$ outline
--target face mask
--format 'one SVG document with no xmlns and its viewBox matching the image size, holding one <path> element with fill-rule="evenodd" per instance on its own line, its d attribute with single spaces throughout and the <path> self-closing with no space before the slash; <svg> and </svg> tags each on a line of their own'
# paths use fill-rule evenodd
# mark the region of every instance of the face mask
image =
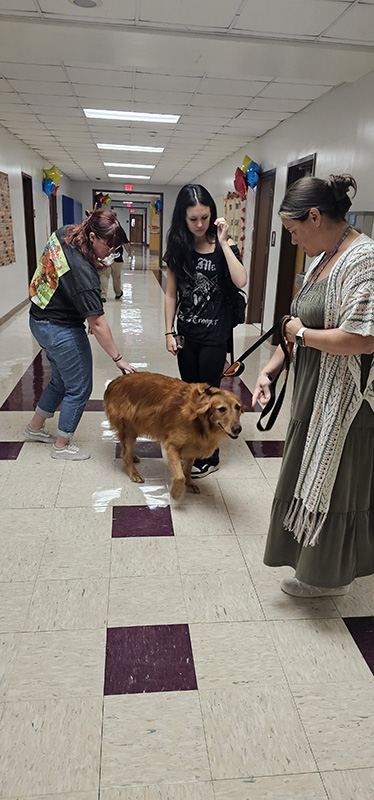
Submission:
<svg viewBox="0 0 374 800">
<path fill-rule="evenodd" d="M 115 259 L 115 255 L 116 254 L 112 253 L 103 259 L 100 259 L 101 263 L 107 267 L 112 265 Z"/>
</svg>

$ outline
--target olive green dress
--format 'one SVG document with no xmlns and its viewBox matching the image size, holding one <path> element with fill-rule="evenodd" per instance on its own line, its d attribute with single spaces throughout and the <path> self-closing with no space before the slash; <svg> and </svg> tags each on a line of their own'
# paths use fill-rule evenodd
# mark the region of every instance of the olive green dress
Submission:
<svg viewBox="0 0 374 800">
<path fill-rule="evenodd" d="M 283 522 L 294 493 L 301 462 L 319 374 L 320 351 L 308 347 L 298 348 L 290 423 L 287 432 L 283 460 L 272 508 L 270 526 L 265 550 L 264 563 L 269 566 L 289 565 L 295 568 L 295 575 L 301 581 L 316 586 L 334 588 L 349 584 L 355 578 L 374 573 L 374 414 L 366 400 L 361 406 L 348 432 L 331 499 L 329 512 L 316 545 L 305 547 L 294 538 L 293 532 L 284 529 Z M 324 325 L 324 302 L 327 283 L 327 278 L 315 284 L 300 302 L 298 314 L 306 327 L 322 329 Z M 364 356 L 362 367 L 364 386 L 372 357 Z"/>
</svg>

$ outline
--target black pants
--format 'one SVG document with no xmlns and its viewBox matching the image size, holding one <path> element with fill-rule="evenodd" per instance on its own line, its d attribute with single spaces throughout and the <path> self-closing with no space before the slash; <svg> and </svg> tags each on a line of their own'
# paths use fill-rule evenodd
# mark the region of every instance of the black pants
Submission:
<svg viewBox="0 0 374 800">
<path fill-rule="evenodd" d="M 178 352 L 178 364 L 180 375 L 182 380 L 188 383 L 201 382 L 206 382 L 212 385 L 219 387 L 220 383 L 220 377 L 223 371 L 226 357 L 227 347 L 226 343 L 214 346 L 199 344 L 185 338 L 185 343 L 183 349 Z"/>
</svg>

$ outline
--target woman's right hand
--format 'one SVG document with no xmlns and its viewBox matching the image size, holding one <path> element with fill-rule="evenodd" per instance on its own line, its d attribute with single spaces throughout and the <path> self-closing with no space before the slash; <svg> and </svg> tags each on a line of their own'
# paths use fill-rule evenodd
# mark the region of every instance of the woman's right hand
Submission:
<svg viewBox="0 0 374 800">
<path fill-rule="evenodd" d="M 178 350 L 176 341 L 173 335 L 171 334 L 167 334 L 165 338 L 166 338 L 166 347 L 167 351 L 174 355 L 177 355 Z"/>
<path fill-rule="evenodd" d="M 265 406 L 269 402 L 271 398 L 271 394 L 270 389 L 271 381 L 266 375 L 260 374 L 257 379 L 255 388 L 252 399 L 252 407 L 254 408 L 257 402 L 258 402 Z"/>
<path fill-rule="evenodd" d="M 124 373 L 126 372 L 132 373 L 136 372 L 136 370 L 132 365 L 122 358 L 120 360 L 115 362 L 116 366 Z"/>
</svg>

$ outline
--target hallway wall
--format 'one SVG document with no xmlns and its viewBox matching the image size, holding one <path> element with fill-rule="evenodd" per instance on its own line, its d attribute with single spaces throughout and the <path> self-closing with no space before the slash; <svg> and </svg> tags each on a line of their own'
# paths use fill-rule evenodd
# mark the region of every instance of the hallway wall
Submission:
<svg viewBox="0 0 374 800">
<path fill-rule="evenodd" d="M 311 106 L 281 124 L 271 132 L 244 147 L 212 169 L 198 176 L 195 181 L 203 184 L 216 196 L 233 190 L 233 179 L 236 167 L 241 165 L 243 157 L 246 153 L 261 165 L 263 171 L 276 168 L 276 178 L 272 230 L 276 230 L 276 246 L 270 248 L 264 318 L 264 328 L 272 326 L 278 268 L 281 227 L 278 210 L 286 186 L 287 164 L 315 152 L 317 156 L 315 176 L 326 178 L 331 173 L 350 173 L 357 179 L 358 193 L 352 204 L 352 210 L 374 210 L 374 194 L 373 190 L 374 168 L 373 156 L 374 140 L 374 72 L 353 84 L 344 84 L 333 91 L 324 95 Z M 247 241 L 251 233 L 247 228 Z"/>
<path fill-rule="evenodd" d="M 43 176 L 43 165 L 47 168 L 52 164 L 43 161 L 37 153 L 20 142 L 18 138 L 7 132 L 4 128 L 0 126 L 0 170 L 8 175 L 9 181 L 14 243 L 15 247 L 15 262 L 11 264 L 0 267 L 0 319 L 10 312 L 28 298 L 28 278 L 25 231 L 22 181 L 22 172 L 32 177 L 33 184 L 33 195 L 35 218 L 36 257 L 39 258 L 49 234 L 49 200 L 42 190 Z M 61 193 L 70 194 L 70 181 L 62 177 L 59 185 L 58 208 L 61 202 Z M 63 219 L 59 214 L 59 225 Z"/>
</svg>

